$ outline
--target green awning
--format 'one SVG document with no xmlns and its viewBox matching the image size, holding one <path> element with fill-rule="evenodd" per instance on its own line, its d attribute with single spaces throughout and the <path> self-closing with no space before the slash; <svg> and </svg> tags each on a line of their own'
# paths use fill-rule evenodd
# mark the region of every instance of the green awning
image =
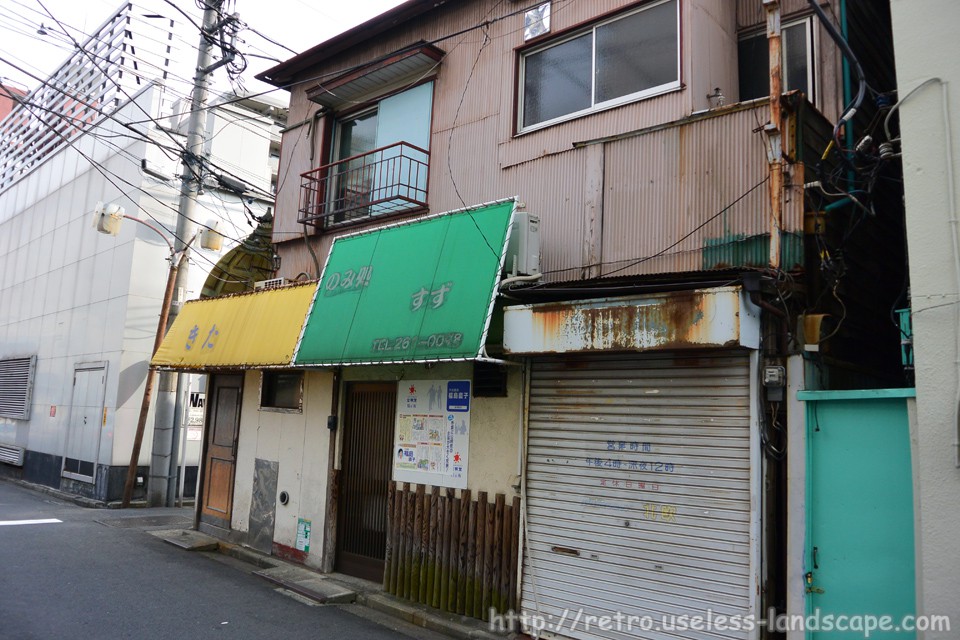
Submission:
<svg viewBox="0 0 960 640">
<path fill-rule="evenodd" d="M 293 361 L 298 365 L 326 365 L 469 360 L 481 357 L 505 254 L 506 244 L 515 206 L 515 198 L 404 223 L 386 226 L 336 239 L 331 249 Z"/>
</svg>

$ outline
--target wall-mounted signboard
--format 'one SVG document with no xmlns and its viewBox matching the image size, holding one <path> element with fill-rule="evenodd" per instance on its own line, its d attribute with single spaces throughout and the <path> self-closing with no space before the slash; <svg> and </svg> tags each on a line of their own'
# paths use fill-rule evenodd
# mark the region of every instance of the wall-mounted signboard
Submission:
<svg viewBox="0 0 960 640">
<path fill-rule="evenodd" d="M 467 380 L 404 380 L 399 382 L 397 416 L 393 454 L 393 480 L 453 488 L 466 488 L 468 457 L 471 400 L 471 382 Z"/>
</svg>

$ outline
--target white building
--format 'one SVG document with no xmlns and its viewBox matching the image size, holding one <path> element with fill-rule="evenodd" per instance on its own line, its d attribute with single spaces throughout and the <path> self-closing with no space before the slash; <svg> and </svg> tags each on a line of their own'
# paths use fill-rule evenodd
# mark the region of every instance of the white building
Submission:
<svg viewBox="0 0 960 640">
<path fill-rule="evenodd" d="M 184 110 L 195 53 L 182 44 L 164 52 L 157 42 L 195 40 L 194 28 L 167 19 L 147 18 L 137 5 L 125 5 L 0 124 L 0 310 L 0 461 L 0 473 L 105 501 L 118 499 L 122 493 L 165 285 L 180 188 L 180 152 L 186 139 Z M 197 224 L 216 227 L 226 240 L 220 254 L 195 247 L 190 256 L 190 285 L 183 298 L 197 298 L 209 272 L 220 257 L 248 235 L 271 206 L 280 126 L 286 112 L 281 102 L 238 100 L 208 112 L 205 187 L 197 209 Z M 97 202 L 113 203 L 157 230 L 125 219 L 117 237 L 100 234 L 91 225 Z M 250 187 L 242 197 L 217 186 L 215 175 L 225 175 Z M 139 460 L 140 465 L 150 464 L 152 410 Z M 199 456 L 199 441 L 187 438 L 186 462 L 195 468 Z M 227 102 L 226 96 L 211 96 L 211 103 Z"/>
<path fill-rule="evenodd" d="M 918 610 L 924 613 L 951 616 L 954 627 L 951 631 L 927 632 L 924 638 L 955 638 L 960 620 L 960 536 L 956 535 L 960 520 L 960 490 L 958 400 L 960 349 L 958 296 L 960 292 L 960 256 L 958 252 L 956 184 L 960 184 L 960 167 L 955 154 L 960 145 L 960 128 L 955 119 L 960 111 L 960 45 L 951 29 L 960 19 L 960 6 L 948 0 L 891 0 L 901 105 L 900 112 L 913 323 L 916 368 L 917 416 L 914 435 Z"/>
</svg>

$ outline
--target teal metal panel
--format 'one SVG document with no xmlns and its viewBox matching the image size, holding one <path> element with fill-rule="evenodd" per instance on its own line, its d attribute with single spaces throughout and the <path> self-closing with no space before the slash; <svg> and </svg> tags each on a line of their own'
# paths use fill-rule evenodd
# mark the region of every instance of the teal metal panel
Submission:
<svg viewBox="0 0 960 640">
<path fill-rule="evenodd" d="M 818 401 L 851 400 L 885 399 L 898 398 L 916 398 L 916 388 L 907 388 L 872 389 L 850 390 L 812 391 L 798 391 L 797 398 L 802 401 Z"/>
<path fill-rule="evenodd" d="M 838 616 L 890 616 L 894 624 L 915 612 L 915 562 L 912 466 L 906 398 L 910 389 L 829 392 L 800 392 L 799 398 L 809 400 L 807 407 L 807 584 L 807 613 L 823 620 L 832 615 L 835 622 Z M 807 637 L 814 640 L 864 637 L 863 630 L 843 632 L 807 629 Z M 875 630 L 869 637 L 876 639 L 903 639 L 916 637 L 914 633 Z"/>
</svg>

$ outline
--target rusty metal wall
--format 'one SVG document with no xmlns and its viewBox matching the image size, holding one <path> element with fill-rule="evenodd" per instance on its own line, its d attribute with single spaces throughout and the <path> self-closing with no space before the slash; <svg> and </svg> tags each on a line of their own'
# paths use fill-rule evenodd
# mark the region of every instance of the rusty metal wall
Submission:
<svg viewBox="0 0 960 640">
<path fill-rule="evenodd" d="M 769 193 L 765 184 L 758 186 L 768 175 L 765 136 L 758 130 L 767 120 L 767 105 L 762 104 L 702 120 L 608 143 L 604 155 L 603 276 L 697 271 L 738 266 L 764 266 L 769 252 Z M 783 229 L 795 232 L 802 230 L 802 203 L 794 202 L 795 206 L 787 206 Z M 751 193 L 730 206 L 752 189 Z"/>
</svg>

